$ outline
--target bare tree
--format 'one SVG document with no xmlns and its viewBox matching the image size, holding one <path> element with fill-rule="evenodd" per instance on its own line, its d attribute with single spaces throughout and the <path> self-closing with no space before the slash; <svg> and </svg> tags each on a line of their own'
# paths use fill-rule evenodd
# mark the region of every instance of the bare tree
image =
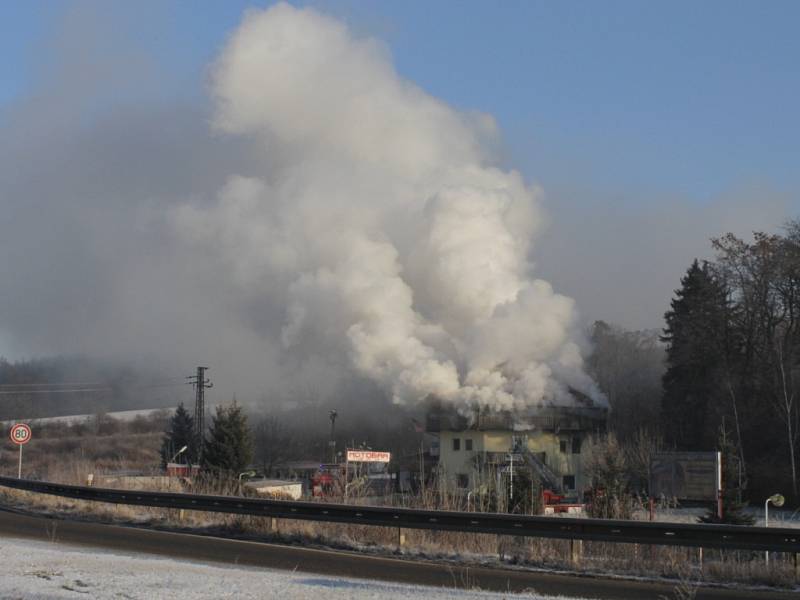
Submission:
<svg viewBox="0 0 800 600">
<path fill-rule="evenodd" d="M 753 383 L 739 383 L 751 408 L 766 399 L 785 428 L 790 471 L 793 492 L 797 494 L 798 489 L 796 460 L 800 422 L 795 389 L 800 359 L 800 225 L 796 222 L 788 224 L 786 237 L 755 232 L 752 244 L 729 234 L 714 241 L 720 270 L 727 279 L 732 292 L 734 323 L 740 343 L 737 353 L 738 365 L 733 366 Z M 734 412 L 740 449 L 742 444 L 739 414 Z M 729 384 L 734 409 L 738 409 L 733 387 Z"/>
<path fill-rule="evenodd" d="M 625 461 L 631 483 L 639 490 L 649 489 L 651 456 L 663 449 L 663 437 L 658 433 L 653 433 L 647 429 L 641 427 L 624 446 Z"/>
<path fill-rule="evenodd" d="M 632 510 L 631 496 L 628 492 L 628 467 L 625 455 L 616 437 L 613 433 L 592 438 L 589 451 L 583 454 L 586 473 L 591 477 L 593 491 L 589 511 L 591 517 L 626 519 L 630 518 Z"/>
<path fill-rule="evenodd" d="M 253 429 L 256 463 L 261 465 L 266 474 L 271 473 L 274 468 L 289 459 L 293 457 L 295 442 L 292 432 L 274 415 L 267 415 L 259 420 Z"/>
</svg>

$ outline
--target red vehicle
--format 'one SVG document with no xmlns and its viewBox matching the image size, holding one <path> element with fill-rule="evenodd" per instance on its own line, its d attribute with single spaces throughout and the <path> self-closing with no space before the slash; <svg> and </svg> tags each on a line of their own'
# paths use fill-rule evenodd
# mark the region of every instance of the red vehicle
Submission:
<svg viewBox="0 0 800 600">
<path fill-rule="evenodd" d="M 312 496 L 317 497 L 330 497 L 342 494 L 342 482 L 344 479 L 344 466 L 336 464 L 322 464 L 312 478 L 311 483 Z"/>
<path fill-rule="evenodd" d="M 543 499 L 545 505 L 553 505 L 561 503 L 565 498 L 565 496 L 556 493 L 548 489 L 544 489 L 542 493 Z"/>
<path fill-rule="evenodd" d="M 568 513 L 577 508 L 581 508 L 585 505 L 566 502 L 565 501 L 567 497 L 564 495 L 556 493 L 546 488 L 542 493 L 543 502 L 545 509 L 552 509 L 553 513 L 557 514 L 562 513 Z"/>
</svg>

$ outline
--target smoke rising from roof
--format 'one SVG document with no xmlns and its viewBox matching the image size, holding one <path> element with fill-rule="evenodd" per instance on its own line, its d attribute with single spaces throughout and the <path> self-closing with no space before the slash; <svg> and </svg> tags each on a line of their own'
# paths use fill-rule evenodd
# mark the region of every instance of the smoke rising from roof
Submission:
<svg viewBox="0 0 800 600">
<path fill-rule="evenodd" d="M 246 136 L 280 159 L 257 177 L 231 176 L 214 207 L 200 209 L 188 204 L 174 211 L 174 224 L 180 235 L 216 254 L 233 272 L 237 287 L 250 291 L 255 287 L 287 308 L 279 339 L 286 352 L 301 358 L 318 353 L 341 361 L 341 366 L 380 384 L 397 403 L 413 403 L 432 395 L 454 402 L 510 409 L 542 403 L 571 403 L 570 387 L 599 399 L 595 386 L 583 369 L 573 302 L 531 275 L 530 244 L 540 222 L 537 190 L 526 185 L 518 173 L 495 169 L 488 139 L 497 135 L 491 117 L 457 112 L 397 75 L 383 47 L 372 39 L 355 39 L 342 23 L 309 10 L 298 10 L 284 4 L 247 16 L 222 53 L 214 69 L 215 126 L 225 133 Z"/>
<path fill-rule="evenodd" d="M 498 134 L 491 116 L 461 112 L 432 97 L 396 73 L 386 50 L 377 40 L 354 37 L 340 21 L 283 4 L 247 13 L 213 66 L 211 81 L 213 137 L 205 129 L 203 115 L 190 113 L 154 121 L 130 117 L 121 125 L 82 132 L 74 147 L 49 148 L 47 126 L 11 135 L 49 168 L 0 172 L 5 192 L 23 191 L 30 204 L 19 203 L 3 247 L 21 263 L 6 265 L 11 277 L 24 264 L 30 280 L 5 298 L 0 326 L 15 343 L 32 353 L 81 352 L 98 355 L 137 355 L 186 366 L 210 363 L 218 387 L 247 381 L 246 392 L 291 394 L 292 390 L 311 389 L 322 397 L 373 384 L 399 404 L 412 405 L 432 395 L 460 406 L 480 405 L 500 410 L 573 402 L 570 388 L 604 402 L 582 363 L 583 341 L 573 301 L 534 276 L 531 245 L 541 226 L 540 192 L 515 172 L 500 169 L 494 151 Z M 43 216 L 58 226 L 40 239 L 47 251 L 36 251 L 35 222 Z M 6 142 L 0 154 L 21 152 Z"/>
</svg>

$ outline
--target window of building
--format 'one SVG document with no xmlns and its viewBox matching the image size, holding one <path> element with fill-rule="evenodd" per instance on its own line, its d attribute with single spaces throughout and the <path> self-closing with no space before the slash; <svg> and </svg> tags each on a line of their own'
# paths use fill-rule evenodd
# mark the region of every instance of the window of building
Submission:
<svg viewBox="0 0 800 600">
<path fill-rule="evenodd" d="M 580 437 L 576 436 L 572 438 L 572 454 L 580 454 L 581 452 L 582 440 Z"/>
<path fill-rule="evenodd" d="M 452 447 L 453 451 L 459 451 L 461 447 L 461 442 L 460 438 L 453 438 L 452 443 Z"/>
<path fill-rule="evenodd" d="M 472 451 L 473 449 L 473 440 L 469 438 L 465 439 L 465 450 L 468 451 Z"/>
<path fill-rule="evenodd" d="M 566 490 L 575 490 L 575 475 L 564 475 L 562 479 L 563 487 Z"/>
<path fill-rule="evenodd" d="M 567 453 L 567 441 L 565 440 L 561 440 L 560 443 L 560 452 L 563 453 Z"/>
<path fill-rule="evenodd" d="M 430 451 L 430 455 L 438 457 L 440 454 L 440 443 L 438 439 L 438 438 L 431 442 Z"/>
<path fill-rule="evenodd" d="M 469 474 L 457 474 L 457 488 L 464 489 L 469 487 Z"/>
</svg>

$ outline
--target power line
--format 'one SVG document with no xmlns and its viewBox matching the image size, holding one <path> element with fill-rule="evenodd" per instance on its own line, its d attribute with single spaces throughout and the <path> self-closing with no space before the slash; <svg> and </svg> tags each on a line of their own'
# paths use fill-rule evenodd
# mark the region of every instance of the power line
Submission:
<svg viewBox="0 0 800 600">
<path fill-rule="evenodd" d="M 0 390 L 0 395 L 20 395 L 43 394 L 75 393 L 98 392 L 108 392 L 113 391 L 112 388 L 82 388 L 80 389 L 59 389 L 37 390 L 19 390 L 15 391 L 11 390 Z"/>
<path fill-rule="evenodd" d="M 63 382 L 59 383 L 8 383 L 0 384 L 0 388 L 15 387 L 73 387 L 77 386 L 108 387 L 108 383 L 98 382 Z"/>
<path fill-rule="evenodd" d="M 82 382 L 70 382 L 68 383 L 36 383 L 14 384 L 0 384 L 0 394 L 12 394 L 17 393 L 21 394 L 40 393 L 76 392 L 91 391 L 112 391 L 116 388 L 106 383 Z M 186 382 L 179 378 L 173 378 L 142 385 L 122 385 L 117 387 L 123 389 L 133 390 L 152 389 L 166 387 L 175 387 L 184 385 Z"/>
</svg>

